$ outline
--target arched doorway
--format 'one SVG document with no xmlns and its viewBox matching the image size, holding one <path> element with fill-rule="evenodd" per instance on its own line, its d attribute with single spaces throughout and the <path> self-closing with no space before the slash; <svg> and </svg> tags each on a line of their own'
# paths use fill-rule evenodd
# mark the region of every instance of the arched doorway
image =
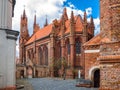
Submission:
<svg viewBox="0 0 120 90">
<path fill-rule="evenodd" d="M 35 72 L 35 76 L 37 79 L 38 75 L 38 70 L 36 70 Z"/>
<path fill-rule="evenodd" d="M 89 79 L 93 82 L 93 86 L 97 88 L 100 87 L 100 67 L 99 66 L 96 66 L 92 67 L 89 71 Z"/>
<path fill-rule="evenodd" d="M 98 69 L 94 71 L 94 78 L 93 76 L 94 87 L 98 88 L 100 85 L 100 69 Z"/>
<path fill-rule="evenodd" d="M 33 70 L 32 66 L 28 66 L 27 69 L 27 74 L 28 78 L 33 78 Z"/>
<path fill-rule="evenodd" d="M 21 70 L 20 73 L 20 78 L 24 78 L 24 70 Z"/>
</svg>

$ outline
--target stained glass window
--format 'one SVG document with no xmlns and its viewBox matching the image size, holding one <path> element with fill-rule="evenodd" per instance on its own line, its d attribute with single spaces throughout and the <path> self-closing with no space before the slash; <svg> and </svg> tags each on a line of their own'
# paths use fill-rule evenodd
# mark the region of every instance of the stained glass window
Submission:
<svg viewBox="0 0 120 90">
<path fill-rule="evenodd" d="M 48 49 L 46 45 L 44 46 L 43 47 L 43 63 L 44 65 L 48 65 Z"/>
<path fill-rule="evenodd" d="M 80 54 L 81 52 L 81 44 L 79 40 L 77 40 L 76 43 L 76 54 Z"/>
<path fill-rule="evenodd" d="M 42 65 L 42 57 L 43 59 L 42 50 L 40 46 L 39 49 L 39 60 L 40 58 L 39 62 L 40 60 L 40 65 Z"/>
<path fill-rule="evenodd" d="M 70 43 L 68 43 L 67 46 L 67 51 L 69 55 L 70 53 Z"/>
<path fill-rule="evenodd" d="M 45 45 L 45 50 L 44 48 L 45 52 L 45 65 L 48 65 L 48 49 Z"/>
</svg>

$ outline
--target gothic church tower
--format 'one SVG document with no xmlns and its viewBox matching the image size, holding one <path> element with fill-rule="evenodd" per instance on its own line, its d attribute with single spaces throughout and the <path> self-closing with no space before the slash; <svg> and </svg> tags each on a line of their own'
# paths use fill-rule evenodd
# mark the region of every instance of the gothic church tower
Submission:
<svg viewBox="0 0 120 90">
<path fill-rule="evenodd" d="M 27 41 L 29 38 L 28 28 L 27 17 L 24 9 L 23 14 L 21 17 L 20 28 L 20 37 L 19 41 L 20 45 L 19 43 L 20 47 L 19 45 L 20 53 L 20 57 L 19 55 L 20 61 L 20 63 L 23 63 L 25 58 L 25 50 L 24 46 Z"/>
</svg>

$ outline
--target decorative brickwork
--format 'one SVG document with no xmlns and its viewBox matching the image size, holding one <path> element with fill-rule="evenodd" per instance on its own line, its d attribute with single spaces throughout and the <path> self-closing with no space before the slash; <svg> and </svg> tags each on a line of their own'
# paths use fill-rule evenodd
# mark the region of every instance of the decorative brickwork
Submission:
<svg viewBox="0 0 120 90">
<path fill-rule="evenodd" d="M 100 1 L 101 7 L 101 19 L 100 17 L 101 23 L 101 31 L 109 31 L 105 33 L 107 33 L 107 37 L 111 38 L 112 41 L 119 41 L 120 39 L 120 27 L 119 29 L 120 23 L 120 1 L 118 0 L 105 0 L 107 1 L 102 0 Z"/>
<path fill-rule="evenodd" d="M 106 89 L 119 90 L 120 88 L 120 63 L 116 63 L 114 64 L 105 64 L 102 66 L 101 67 L 101 73 L 100 71 L 101 77 L 101 84 L 102 88 Z"/>
<path fill-rule="evenodd" d="M 100 46 L 100 57 L 98 59 L 100 62 L 100 67 L 101 65 L 100 72 L 101 75 L 100 80 L 101 78 L 100 86 L 100 90 L 119 90 L 120 88 L 120 27 L 119 29 L 120 25 L 120 0 L 102 0 L 100 1 L 101 9 L 101 19 L 100 17 L 101 23 L 101 30 L 103 30 L 104 31 L 106 36 L 101 36 L 103 37 L 107 37 L 109 41 L 110 42 L 103 42 Z"/>
<path fill-rule="evenodd" d="M 85 53 L 85 79 L 91 79 L 91 77 L 89 77 L 89 72 L 92 67 L 100 65 L 99 64 L 98 60 L 97 62 L 97 57 L 99 57 L 99 53 Z M 92 73 L 91 72 L 91 74 L 92 74 Z"/>
</svg>

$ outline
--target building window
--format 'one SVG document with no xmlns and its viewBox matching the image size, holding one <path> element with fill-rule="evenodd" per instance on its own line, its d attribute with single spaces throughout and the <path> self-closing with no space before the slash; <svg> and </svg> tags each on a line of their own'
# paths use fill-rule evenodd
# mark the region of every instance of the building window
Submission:
<svg viewBox="0 0 120 90">
<path fill-rule="evenodd" d="M 68 37 L 65 42 L 66 50 L 65 49 L 66 53 L 65 51 L 66 55 L 70 55 L 70 43 Z"/>
<path fill-rule="evenodd" d="M 79 40 L 76 40 L 76 54 L 80 54 L 81 52 L 81 44 Z"/>
<path fill-rule="evenodd" d="M 48 65 L 48 50 L 47 46 L 45 46 L 43 47 L 44 57 L 44 65 Z"/>
<path fill-rule="evenodd" d="M 28 49 L 28 59 L 30 59 L 30 51 Z"/>
<path fill-rule="evenodd" d="M 43 48 L 39 47 L 39 61 L 41 66 L 43 64 L 42 61 L 43 56 L 42 51 L 42 49 Z"/>
<path fill-rule="evenodd" d="M 70 53 L 70 43 L 68 43 L 67 46 L 67 51 L 69 55 Z"/>
<path fill-rule="evenodd" d="M 56 55 L 56 58 L 60 58 L 61 56 L 61 46 L 60 42 L 58 42 L 55 48 L 56 50 L 55 49 L 56 54 L 55 52 Z"/>
</svg>

